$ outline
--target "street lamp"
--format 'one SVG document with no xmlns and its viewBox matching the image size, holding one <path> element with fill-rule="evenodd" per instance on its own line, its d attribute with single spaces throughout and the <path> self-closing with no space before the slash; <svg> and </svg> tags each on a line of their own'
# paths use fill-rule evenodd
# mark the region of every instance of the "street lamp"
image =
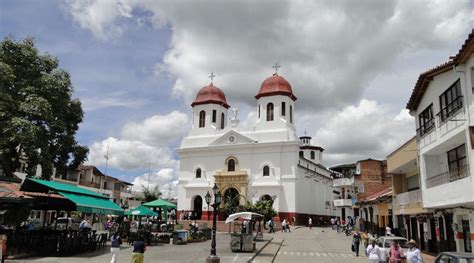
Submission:
<svg viewBox="0 0 474 263">
<path fill-rule="evenodd" d="M 209 207 L 211 199 L 211 196 L 208 190 L 207 193 L 205 196 L 205 200 L 207 204 L 207 220 L 209 220 Z"/>
<path fill-rule="evenodd" d="M 213 188 L 212 189 L 214 196 L 214 204 L 212 205 L 213 209 L 213 221 L 211 241 L 211 249 L 210 254 L 206 260 L 206 263 L 220 263 L 220 259 L 216 254 L 216 218 L 218 210 L 222 200 L 222 197 L 216 184 L 215 184 Z M 210 199 L 211 197 L 209 193 L 205 196 L 206 202 L 210 203 Z"/>
</svg>

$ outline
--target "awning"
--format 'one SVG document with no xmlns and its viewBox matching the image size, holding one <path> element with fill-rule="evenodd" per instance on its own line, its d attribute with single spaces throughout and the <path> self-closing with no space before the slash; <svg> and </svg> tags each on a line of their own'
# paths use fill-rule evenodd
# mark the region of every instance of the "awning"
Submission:
<svg viewBox="0 0 474 263">
<path fill-rule="evenodd" d="M 176 208 L 176 205 L 172 203 L 166 201 L 162 199 L 158 199 L 150 202 L 144 203 L 143 206 L 152 207 L 157 207 L 169 209 Z"/>
<path fill-rule="evenodd" d="M 58 193 L 76 204 L 76 210 L 82 212 L 86 213 L 105 214 L 124 215 L 123 209 L 118 206 L 118 205 L 111 201 L 106 198 L 101 198 L 93 196 L 79 194 L 66 192 L 62 192 L 58 192 Z"/>
<path fill-rule="evenodd" d="M 65 184 L 58 182 L 27 178 L 23 183 L 20 190 L 34 192 L 50 193 L 51 190 L 66 198 L 71 202 L 75 204 L 77 211 L 88 213 L 123 215 L 123 209 L 113 202 L 107 197 L 98 193 L 73 185 Z"/>
<path fill-rule="evenodd" d="M 155 216 L 159 215 L 155 212 L 143 206 L 139 206 L 139 207 L 132 209 L 126 212 L 125 211 L 125 215 L 129 215 L 144 216 Z"/>
</svg>

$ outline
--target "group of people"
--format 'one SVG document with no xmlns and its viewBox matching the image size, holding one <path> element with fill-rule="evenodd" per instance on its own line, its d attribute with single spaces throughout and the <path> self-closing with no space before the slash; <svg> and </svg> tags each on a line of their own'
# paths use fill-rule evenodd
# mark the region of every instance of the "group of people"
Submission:
<svg viewBox="0 0 474 263">
<path fill-rule="evenodd" d="M 83 219 L 79 225 L 79 229 L 82 231 L 90 231 L 92 229 L 92 225 L 91 225 L 89 220 Z"/>
<path fill-rule="evenodd" d="M 133 242 L 133 248 L 131 258 L 131 263 L 144 263 L 144 254 L 146 250 L 146 246 L 144 241 L 142 237 L 137 240 Z M 111 263 L 117 263 L 117 255 L 120 250 L 120 246 L 122 245 L 122 239 L 118 233 L 116 232 L 110 237 L 111 245 L 111 252 L 112 256 Z"/>
<path fill-rule="evenodd" d="M 376 238 L 370 238 L 370 242 L 365 249 L 365 253 L 368 257 L 369 263 L 381 263 L 385 262 L 394 263 L 402 263 L 406 259 L 408 263 L 422 263 L 423 259 L 421 255 L 421 251 L 417 248 L 417 244 L 412 238 L 408 243 L 409 248 L 407 253 L 405 256 L 402 249 L 397 240 L 393 240 L 391 246 L 389 250 L 383 248 L 383 245 L 377 242 Z M 361 242 L 364 242 L 367 237 L 367 233 L 361 233 L 360 231 L 356 231 L 353 236 L 352 243 L 352 249 L 355 253 L 358 258 L 359 254 L 359 249 Z"/>
<path fill-rule="evenodd" d="M 182 210 L 180 214 L 180 221 L 185 220 L 194 220 L 198 219 L 198 215 L 197 212 L 192 211 L 188 211 Z"/>
</svg>

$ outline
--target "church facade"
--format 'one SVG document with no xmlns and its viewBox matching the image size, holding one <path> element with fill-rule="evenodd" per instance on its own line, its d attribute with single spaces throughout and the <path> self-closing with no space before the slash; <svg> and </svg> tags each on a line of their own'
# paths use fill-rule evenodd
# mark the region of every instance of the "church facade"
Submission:
<svg viewBox="0 0 474 263">
<path fill-rule="evenodd" d="M 191 105 L 193 109 L 192 128 L 187 136 L 183 138 L 181 145 L 177 151 L 180 156 L 178 191 L 178 211 L 194 211 L 198 218 L 207 219 L 209 213 L 204 198 L 208 191 L 212 193 L 211 189 L 216 182 L 223 196 L 223 200 L 231 199 L 238 203 L 255 202 L 260 199 L 274 199 L 273 207 L 278 213 L 276 220 L 285 218 L 303 223 L 307 221 L 308 216 L 327 218 L 333 215 L 334 211 L 332 205 L 333 195 L 331 171 L 321 164 L 324 148 L 311 144 L 311 137 L 305 136 L 298 138 L 294 124 L 294 119 L 297 99 L 289 82 L 284 78 L 275 73 L 263 82 L 256 96 L 257 117 L 256 124 L 249 129 L 242 128 L 237 117 L 237 108 L 230 109 L 231 116 L 228 116 L 230 107 L 222 90 L 212 84 L 202 88 Z"/>
</svg>

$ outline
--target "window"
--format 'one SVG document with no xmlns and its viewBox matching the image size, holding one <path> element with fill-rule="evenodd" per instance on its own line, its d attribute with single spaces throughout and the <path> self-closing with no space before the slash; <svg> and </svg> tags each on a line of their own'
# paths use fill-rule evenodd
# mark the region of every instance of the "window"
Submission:
<svg viewBox="0 0 474 263">
<path fill-rule="evenodd" d="M 221 113 L 221 129 L 224 129 L 225 125 L 225 114 L 223 113 Z"/>
<path fill-rule="evenodd" d="M 196 178 L 201 178 L 201 170 L 199 167 L 197 170 L 196 168 L 196 173 L 195 174 Z"/>
<path fill-rule="evenodd" d="M 420 113 L 418 118 L 419 124 L 418 133 L 420 137 L 430 132 L 435 126 L 434 118 L 433 113 L 433 104 L 429 105 L 424 111 Z"/>
<path fill-rule="evenodd" d="M 230 172 L 236 171 L 235 170 L 235 160 L 233 159 L 229 159 L 228 162 L 228 169 L 226 169 Z"/>
<path fill-rule="evenodd" d="M 417 175 L 413 176 L 411 176 L 407 178 L 407 190 L 410 191 L 418 190 L 420 188 L 419 185 L 419 176 Z"/>
<path fill-rule="evenodd" d="M 310 152 L 311 158 L 312 159 L 314 160 L 315 158 L 315 152 L 313 151 Z"/>
<path fill-rule="evenodd" d="M 273 110 L 274 112 L 274 107 L 273 103 L 268 103 L 267 106 L 267 116 L 266 120 L 269 121 L 273 121 L 274 117 Z"/>
<path fill-rule="evenodd" d="M 459 179 L 464 177 L 467 171 L 467 166 L 465 144 L 463 144 L 447 152 L 448 158 L 448 164 L 450 176 L 451 181 Z"/>
<path fill-rule="evenodd" d="M 212 121 L 214 124 L 217 120 L 217 114 L 216 110 L 213 110 L 212 115 Z"/>
<path fill-rule="evenodd" d="M 107 189 L 107 182 L 103 182 L 103 189 Z"/>
<path fill-rule="evenodd" d="M 299 157 L 303 158 L 304 156 L 304 152 L 302 151 L 299 152 Z"/>
<path fill-rule="evenodd" d="M 439 98 L 440 102 L 440 113 L 439 111 L 440 120 L 443 121 L 452 116 L 463 106 L 462 101 L 463 97 L 461 93 L 460 80 L 458 79 L 455 83 L 450 86 L 443 94 L 441 94 Z"/>
<path fill-rule="evenodd" d="M 267 165 L 263 167 L 263 176 L 269 176 L 270 174 L 270 170 L 269 165 L 268 167 Z"/>
<path fill-rule="evenodd" d="M 205 116 L 206 114 L 204 110 L 202 110 L 201 112 L 200 110 L 199 117 L 199 128 L 205 127 Z"/>
<path fill-rule="evenodd" d="M 289 112 L 290 116 L 290 123 L 292 123 L 293 119 L 293 109 L 291 105 L 290 106 L 290 114 Z"/>
<path fill-rule="evenodd" d="M 286 116 L 286 104 L 287 103 L 283 102 L 281 104 L 281 114 L 282 116 Z"/>
<path fill-rule="evenodd" d="M 258 105 L 258 118 L 260 118 L 260 109 L 261 109 L 260 105 Z"/>
</svg>

